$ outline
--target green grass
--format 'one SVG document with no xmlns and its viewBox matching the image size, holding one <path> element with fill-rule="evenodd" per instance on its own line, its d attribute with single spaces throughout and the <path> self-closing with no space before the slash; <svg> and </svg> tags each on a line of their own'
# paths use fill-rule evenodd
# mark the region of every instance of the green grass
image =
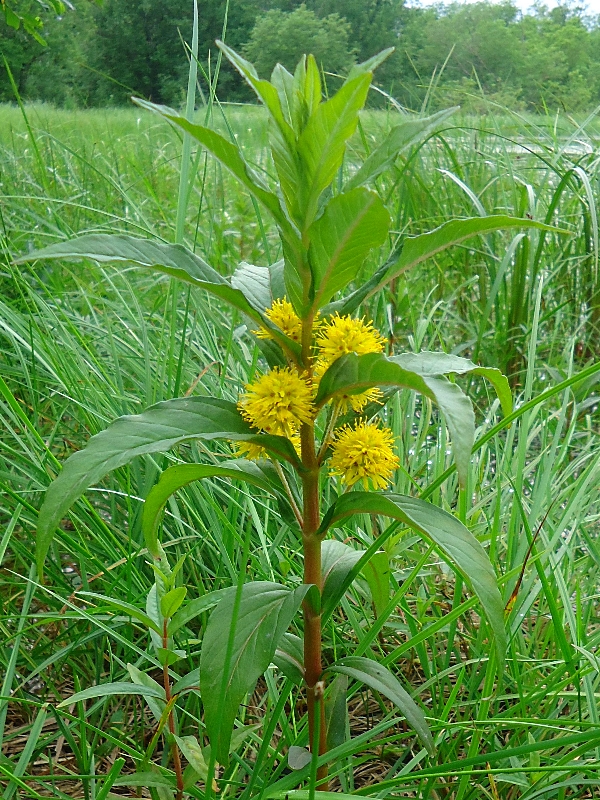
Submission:
<svg viewBox="0 0 600 800">
<path fill-rule="evenodd" d="M 398 527 L 386 541 L 393 565 L 388 609 L 376 620 L 366 584 L 356 583 L 325 633 L 325 661 L 342 656 L 350 644 L 393 667 L 425 708 L 439 751 L 430 759 L 386 703 L 351 686 L 352 739 L 338 747 L 332 769 L 344 791 L 382 797 L 526 800 L 596 797 L 600 749 L 598 631 L 599 519 L 598 372 L 592 368 L 598 343 L 598 121 L 509 116 L 493 109 L 482 119 L 459 117 L 380 178 L 377 187 L 390 204 L 398 234 L 426 231 L 450 216 L 506 212 L 548 220 L 572 231 L 571 237 L 496 234 L 432 260 L 416 275 L 402 275 L 383 299 L 363 309 L 398 350 L 442 349 L 510 370 L 519 407 L 556 386 L 540 403 L 531 402 L 508 429 L 478 381 L 468 387 L 478 407 L 480 446 L 475 453 L 464 505 L 459 507 L 445 429 L 429 403 L 400 392 L 388 412 L 402 461 L 395 489 L 420 494 L 463 516 L 489 551 L 507 602 L 517 583 L 532 538 L 537 533 L 508 622 L 510 645 L 505 671 L 499 676 L 491 656 L 489 632 L 469 591 L 423 542 Z M 256 367 L 258 353 L 240 318 L 232 321 L 213 300 L 153 274 L 86 263 L 11 267 L 12 256 L 83 231 L 122 231 L 174 241 L 181 147 L 177 134 L 149 114 L 134 110 L 70 112 L 44 107 L 26 108 L 36 147 L 17 108 L 0 107 L 0 556 L 0 683 L 0 782 L 5 798 L 77 795 L 94 800 L 116 756 L 123 755 L 127 772 L 142 761 L 154 723 L 138 701 L 111 698 L 57 711 L 55 704 L 78 688 L 124 678 L 127 662 L 148 667 L 148 637 L 126 618 L 89 608 L 73 593 L 81 587 L 141 605 L 154 577 L 145 560 L 140 525 L 141 501 L 168 462 L 218 459 L 228 452 L 226 445 L 189 445 L 165 457 L 144 457 L 86 494 L 64 522 L 50 553 L 45 586 L 37 585 L 31 566 L 37 507 L 60 462 L 115 417 L 167 398 L 199 390 L 233 399 Z M 188 553 L 183 574 L 193 596 L 236 583 L 239 574 L 293 585 L 301 573 L 297 542 L 269 499 L 214 479 L 186 487 L 168 505 L 162 538 L 175 558 Z M 263 264 L 280 257 L 274 229 L 215 164 L 201 155 L 185 228 L 186 242 L 226 274 L 241 260 Z M 306 743 L 307 732 L 296 708 L 297 689 L 271 669 L 241 712 L 240 720 L 265 721 L 227 771 L 230 797 L 267 796 L 269 785 L 282 793 L 299 785 L 284 760 L 288 746 Z M 237 135 L 249 160 L 267 172 L 265 117 L 255 108 L 228 107 L 214 112 L 214 124 Z M 368 113 L 351 149 L 362 153 L 394 114 Z M 382 530 L 367 516 L 336 535 L 367 547 Z M 201 730 L 201 702 L 191 692 L 178 710 L 184 733 Z M 194 669 L 205 617 L 182 631 Z M 241 559 L 247 536 L 251 544 L 248 564 Z M 585 369 L 586 379 L 560 387 Z"/>
</svg>

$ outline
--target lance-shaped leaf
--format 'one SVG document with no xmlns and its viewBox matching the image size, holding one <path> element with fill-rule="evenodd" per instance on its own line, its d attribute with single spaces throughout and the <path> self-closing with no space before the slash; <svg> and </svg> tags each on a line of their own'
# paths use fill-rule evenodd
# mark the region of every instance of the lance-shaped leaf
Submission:
<svg viewBox="0 0 600 800">
<path fill-rule="evenodd" d="M 89 597 L 94 601 L 107 604 L 109 606 L 117 609 L 127 616 L 137 620 L 143 624 L 149 629 L 154 631 L 161 636 L 162 630 L 158 624 L 140 609 L 133 605 L 120 600 L 103 595 L 87 591 L 79 591 L 78 595 L 82 597 Z"/>
<path fill-rule="evenodd" d="M 360 356 L 354 353 L 349 353 L 334 361 L 321 378 L 314 404 L 319 408 L 339 394 L 348 395 L 360 394 L 369 388 L 376 386 L 389 386 L 412 389 L 421 393 L 433 400 L 434 396 L 423 377 L 412 371 L 405 369 L 381 353 L 372 353 Z"/>
<path fill-rule="evenodd" d="M 215 477 L 225 477 L 246 482 L 277 496 L 285 493 L 276 471 L 268 460 L 259 463 L 242 459 L 228 461 L 219 465 L 193 464 L 185 464 L 175 465 L 163 471 L 157 483 L 153 486 L 145 500 L 142 518 L 142 528 L 147 549 L 156 559 L 161 557 L 157 534 L 162 512 L 169 498 L 180 489 L 194 481 Z"/>
<path fill-rule="evenodd" d="M 177 611 L 168 624 L 168 634 L 171 636 L 182 627 L 190 622 L 194 618 L 216 606 L 226 592 L 229 591 L 229 587 L 222 589 L 214 590 L 187 602 L 182 608 Z M 176 693 L 174 688 L 172 693 Z M 198 679 L 195 680 L 197 685 Z"/>
<path fill-rule="evenodd" d="M 299 637 L 286 631 L 279 642 L 273 657 L 273 662 L 284 675 L 297 685 L 300 685 L 304 679 L 304 663 L 303 642 Z"/>
<path fill-rule="evenodd" d="M 200 125 L 192 123 L 173 109 L 138 98 L 133 98 L 134 102 L 142 108 L 157 113 L 177 125 L 188 133 L 201 144 L 255 197 L 268 209 L 278 223 L 284 228 L 289 229 L 290 225 L 284 214 L 278 199 L 276 195 L 268 189 L 259 176 L 245 160 L 238 146 L 229 141 L 215 131 Z"/>
<path fill-rule="evenodd" d="M 567 235 L 569 231 L 548 226 L 538 221 L 503 215 L 490 216 L 451 220 L 431 231 L 411 237 L 407 237 L 399 243 L 396 254 L 368 281 L 344 299 L 331 304 L 326 311 L 338 311 L 342 314 L 351 313 L 363 302 L 400 274 L 414 267 L 433 256 L 478 235 L 484 235 L 510 228 L 532 228 Z"/>
<path fill-rule="evenodd" d="M 160 699 L 164 701 L 165 697 L 164 690 L 153 686 L 149 686 L 137 684 L 130 682 L 114 682 L 90 687 L 78 692 L 61 702 L 57 707 L 60 708 L 82 701 L 102 697 L 120 695 L 124 696 L 129 695 L 141 695 Z"/>
<path fill-rule="evenodd" d="M 378 195 L 363 188 L 358 188 L 335 197 L 328 202 L 323 213 L 311 226 L 308 233 L 310 241 L 309 258 L 313 277 L 314 301 L 315 310 L 319 309 L 337 292 L 345 288 L 357 275 L 370 251 L 384 243 L 391 223 L 389 214 Z"/>
<path fill-rule="evenodd" d="M 363 108 L 373 74 L 368 72 L 355 77 L 348 82 L 329 100 L 319 105 L 309 119 L 298 140 L 298 149 L 302 162 L 306 180 L 306 190 L 303 196 L 302 206 L 304 210 L 304 227 L 310 225 L 316 216 L 318 200 L 323 190 L 329 186 L 342 163 L 347 140 L 352 136 L 356 129 L 359 111 Z"/>
<path fill-rule="evenodd" d="M 459 479 L 462 486 L 466 483 L 475 431 L 475 419 L 471 401 L 456 384 L 451 383 L 442 376 L 424 376 L 401 366 L 396 357 L 388 357 L 376 353 L 359 356 L 351 352 L 336 360 L 328 369 L 321 380 L 315 402 L 319 407 L 338 395 L 354 395 L 374 386 L 383 387 L 406 388 L 417 391 L 433 400 L 439 407 L 443 414 L 450 433 Z"/>
<path fill-rule="evenodd" d="M 342 745 L 349 735 L 349 721 L 347 703 L 348 675 L 338 674 L 332 682 L 329 688 L 329 693 L 325 704 L 326 724 L 326 738 L 328 751 Z"/>
<path fill-rule="evenodd" d="M 358 75 L 363 74 L 366 72 L 372 72 L 394 52 L 395 47 L 390 47 L 381 51 L 363 62 L 353 65 L 351 68 L 346 81 L 347 82 L 353 79 Z"/>
<path fill-rule="evenodd" d="M 358 550 L 334 539 L 323 541 L 322 548 L 322 579 L 323 583 L 322 606 L 324 616 L 331 610 L 332 600 L 337 603 L 342 588 L 348 575 L 353 569 L 364 554 L 364 550 Z"/>
<path fill-rule="evenodd" d="M 434 129 L 456 111 L 458 107 L 453 107 L 424 118 L 409 118 L 391 129 L 383 141 L 366 159 L 357 171 L 347 183 L 345 189 L 350 189 L 364 184 L 373 180 L 391 164 L 401 152 L 425 139 Z"/>
<path fill-rule="evenodd" d="M 299 354 L 300 347 L 286 336 L 262 314 L 263 310 L 271 305 L 270 282 L 270 269 L 242 263 L 230 280 L 221 275 L 195 254 L 180 244 L 170 244 L 124 235 L 90 234 L 53 244 L 16 259 L 17 264 L 41 259 L 88 258 L 101 263 L 124 263 L 151 269 L 174 277 L 206 291 L 226 302 L 269 330 L 275 339 L 291 352 Z"/>
<path fill-rule="evenodd" d="M 262 312 L 272 305 L 271 282 L 271 273 L 269 267 L 263 267 L 241 262 L 235 270 L 231 277 L 231 284 L 233 288 L 240 291 L 255 310 Z"/>
<path fill-rule="evenodd" d="M 512 414 L 512 395 L 508 381 L 501 371 L 495 368 L 483 367 L 477 365 L 468 359 L 454 355 L 437 352 L 423 351 L 419 353 L 405 353 L 394 356 L 391 360 L 403 367 L 424 377 L 453 373 L 459 375 L 470 373 L 486 378 L 494 387 L 501 405 L 504 415 Z"/>
<path fill-rule="evenodd" d="M 169 450 L 176 445 L 192 439 L 227 439 L 235 441 L 246 441 L 263 446 L 274 456 L 300 466 L 293 444 L 282 437 L 256 434 L 242 418 L 234 403 L 210 397 L 195 396 L 164 401 L 149 408 L 141 414 L 121 417 L 116 420 L 106 429 L 91 438 L 85 448 L 75 453 L 67 459 L 59 476 L 48 488 L 38 519 L 36 554 L 38 568 L 41 575 L 45 558 L 55 530 L 63 515 L 77 498 L 89 487 L 97 482 L 109 472 L 128 463 L 136 456 Z"/>
<path fill-rule="evenodd" d="M 233 726 L 240 704 L 272 661 L 277 647 L 310 587 L 302 586 L 292 591 L 279 584 L 262 581 L 245 584 L 242 588 L 239 604 L 236 610 L 236 588 L 232 587 L 210 617 L 203 640 L 200 661 L 200 685 L 204 706 L 206 728 L 217 762 L 227 764 L 229 756 L 229 747 Z M 229 638 L 234 627 L 231 648 Z"/>
<path fill-rule="evenodd" d="M 390 594 L 390 580 L 391 576 L 390 559 L 388 553 L 384 551 L 379 551 L 365 564 L 362 570 L 362 574 L 365 578 L 369 586 L 376 615 L 380 617 L 389 602 Z"/>
<path fill-rule="evenodd" d="M 280 97 L 276 87 L 268 81 L 260 79 L 253 65 L 222 42 L 216 41 L 219 47 L 230 61 L 254 90 L 269 112 L 270 122 L 269 130 L 272 155 L 280 181 L 282 191 L 290 212 L 294 215 L 300 181 L 300 168 L 299 161 L 296 151 L 296 137 L 293 129 L 285 117 Z"/>
<path fill-rule="evenodd" d="M 387 668 L 371 659 L 360 657 L 348 657 L 337 662 L 326 670 L 330 672 L 346 675 L 368 686 L 388 698 L 401 710 L 407 721 L 415 731 L 430 755 L 434 755 L 435 749 L 432 737 L 423 712 L 402 686 L 396 677 Z"/>
<path fill-rule="evenodd" d="M 327 316 L 338 312 L 341 316 L 352 314 L 366 298 L 370 297 L 374 290 L 385 277 L 392 267 L 397 262 L 401 252 L 401 245 L 395 249 L 388 258 L 373 274 L 369 279 L 361 283 L 358 289 L 357 289 L 349 295 L 341 298 L 326 305 L 322 310 L 323 316 Z"/>
<path fill-rule="evenodd" d="M 553 227 L 537 221 L 504 215 L 491 215 L 489 216 L 451 220 L 428 232 L 412 237 L 407 237 L 402 244 L 402 251 L 398 260 L 371 294 L 403 272 L 413 268 L 427 259 L 476 235 L 483 235 L 506 229 L 517 228 L 529 228 L 567 235 L 569 231 Z"/>
<path fill-rule="evenodd" d="M 393 493 L 378 493 L 353 491 L 343 495 L 329 508 L 324 518 L 320 531 L 323 535 L 328 528 L 338 526 L 345 519 L 357 513 L 378 514 L 398 520 L 419 533 L 436 546 L 446 560 L 462 574 L 479 599 L 489 621 L 494 637 L 500 663 L 504 660 L 506 638 L 504 624 L 504 609 L 494 570 L 484 549 L 477 539 L 458 519 L 429 503 L 419 499 Z"/>
</svg>

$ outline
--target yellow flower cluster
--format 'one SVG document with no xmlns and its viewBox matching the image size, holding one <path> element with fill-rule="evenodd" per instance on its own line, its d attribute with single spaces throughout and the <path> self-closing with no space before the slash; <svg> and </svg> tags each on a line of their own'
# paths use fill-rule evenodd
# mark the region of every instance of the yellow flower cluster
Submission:
<svg viewBox="0 0 600 800">
<path fill-rule="evenodd" d="M 376 489 L 381 489 L 387 486 L 395 469 L 399 467 L 399 459 L 393 450 L 394 438 L 390 429 L 363 422 L 353 426 L 342 426 L 335 439 L 330 464 L 330 474 L 341 476 L 343 482 L 348 488 L 360 481 L 367 490 L 370 484 Z"/>
<path fill-rule="evenodd" d="M 292 439 L 301 424 L 312 422 L 313 410 L 312 406 L 313 390 L 306 380 L 292 367 L 275 367 L 269 372 L 246 386 L 246 392 L 239 401 L 239 406 L 242 416 L 254 427 L 271 434 L 283 436 Z"/>
<path fill-rule="evenodd" d="M 359 355 L 383 352 L 385 340 L 370 322 L 336 314 L 314 326 L 312 378 L 299 372 L 295 367 L 277 367 L 248 385 L 238 404 L 243 417 L 252 427 L 267 433 L 287 437 L 300 452 L 299 429 L 301 424 L 312 422 L 315 412 L 313 401 L 320 380 L 328 368 L 341 356 L 351 353 Z M 389 429 L 365 422 L 342 427 L 332 443 L 331 474 L 341 476 L 343 482 L 348 488 L 360 481 L 366 489 L 370 484 L 376 488 L 385 488 L 398 464 L 398 459 L 393 450 L 394 437 Z M 264 315 L 293 341 L 300 342 L 302 335 L 302 322 L 294 310 L 292 304 L 285 299 L 276 300 Z M 379 400 L 383 394 L 378 388 L 373 388 L 359 394 L 336 396 L 337 411 L 343 413 L 351 409 L 360 413 L 369 402 Z M 238 453 L 252 460 L 267 456 L 266 452 L 260 445 L 242 442 L 237 445 Z M 271 339 L 272 335 L 267 329 L 256 333 L 262 338 Z"/>
<path fill-rule="evenodd" d="M 287 336 L 294 341 L 300 343 L 302 332 L 302 324 L 301 320 L 296 313 L 291 303 L 285 298 L 275 300 L 270 308 L 266 310 L 265 316 Z M 265 329 L 260 329 L 254 332 L 259 338 L 268 339 L 273 339 L 271 332 Z"/>
<path fill-rule="evenodd" d="M 320 327 L 316 337 L 317 357 L 315 368 L 315 377 L 320 378 L 334 361 L 346 354 L 353 353 L 360 355 L 383 352 L 385 340 L 373 326 L 371 322 L 366 322 L 362 319 L 354 319 L 348 316 L 341 316 L 337 313 Z M 338 396 L 337 400 L 340 404 L 340 409 L 343 414 L 352 408 L 356 412 L 361 413 L 369 402 L 381 400 L 382 393 L 379 389 L 373 388 L 359 394 Z"/>
</svg>

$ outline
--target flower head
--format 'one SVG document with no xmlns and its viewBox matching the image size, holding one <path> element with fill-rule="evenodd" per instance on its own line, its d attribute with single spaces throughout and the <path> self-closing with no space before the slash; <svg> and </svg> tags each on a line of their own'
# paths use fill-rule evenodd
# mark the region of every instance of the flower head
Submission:
<svg viewBox="0 0 600 800">
<path fill-rule="evenodd" d="M 259 460 L 264 458 L 268 458 L 268 452 L 260 445 L 246 441 L 235 442 L 234 447 L 236 455 L 247 459 L 253 461 Z"/>
<path fill-rule="evenodd" d="M 320 379 L 331 364 L 342 356 L 353 352 L 359 355 L 364 355 L 370 353 L 382 353 L 386 341 L 373 326 L 371 322 L 367 322 L 363 319 L 354 319 L 349 316 L 342 316 L 335 314 L 329 320 L 324 322 L 317 333 L 316 343 L 318 348 L 317 360 L 315 366 L 315 378 Z M 336 398 L 340 404 L 340 413 L 346 413 L 351 409 L 358 413 L 362 412 L 369 402 L 378 401 L 382 396 L 382 392 L 377 388 L 373 388 L 359 394 L 349 395 L 341 395 Z"/>
<path fill-rule="evenodd" d="M 362 480 L 364 488 L 368 490 L 370 482 L 375 489 L 384 489 L 388 484 L 394 471 L 399 465 L 399 459 L 393 450 L 394 438 L 390 429 L 363 422 L 353 426 L 347 425 L 342 427 L 334 440 L 332 457 L 330 463 L 330 474 L 341 476 L 343 482 L 349 487 Z"/>
<path fill-rule="evenodd" d="M 335 396 L 336 403 L 339 403 L 339 411 L 343 414 L 348 412 L 352 409 L 355 413 L 361 413 L 365 408 L 369 402 L 380 402 L 383 396 L 383 392 L 378 388 L 374 387 L 358 394 L 339 394 Z"/>
<path fill-rule="evenodd" d="M 240 456 L 252 461 L 269 458 L 270 456 L 266 449 L 257 443 L 245 441 L 239 441 L 234 443 L 234 447 L 236 455 Z M 289 438 L 299 457 L 301 450 L 301 443 L 299 434 L 294 434 Z"/>
<path fill-rule="evenodd" d="M 312 402 L 313 392 L 311 386 L 293 369 L 288 367 L 276 368 L 246 386 L 246 393 L 239 399 L 238 406 L 243 417 L 254 427 L 271 434 L 285 436 L 291 439 L 302 423 L 308 423 L 312 420 L 313 412 Z"/>
<path fill-rule="evenodd" d="M 367 322 L 363 319 L 354 319 L 349 316 L 341 316 L 337 313 L 321 325 L 317 335 L 318 356 L 317 369 L 323 372 L 334 361 L 343 355 L 354 352 L 359 355 L 383 352 L 385 340 L 373 326 L 371 322 Z"/>
<path fill-rule="evenodd" d="M 275 300 L 270 308 L 265 311 L 265 316 L 275 325 L 280 328 L 283 333 L 295 342 L 300 342 L 302 334 L 302 324 L 301 320 L 296 313 L 291 303 L 285 298 Z M 255 332 L 259 338 L 268 339 L 273 338 L 271 332 L 265 329 L 261 329 Z"/>
</svg>

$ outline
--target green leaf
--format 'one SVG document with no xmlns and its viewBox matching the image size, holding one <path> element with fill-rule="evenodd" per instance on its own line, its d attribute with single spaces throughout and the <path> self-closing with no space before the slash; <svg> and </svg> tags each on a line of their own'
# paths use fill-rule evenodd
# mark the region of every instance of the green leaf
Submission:
<svg viewBox="0 0 600 800">
<path fill-rule="evenodd" d="M 17 30 L 19 29 L 21 21 L 19 16 L 8 6 L 3 4 L 3 8 L 5 16 L 5 20 L 7 24 L 14 29 Z"/>
<path fill-rule="evenodd" d="M 312 758 L 310 751 L 306 747 L 292 746 L 288 749 L 287 759 L 289 768 L 295 771 L 301 770 L 311 762 Z"/>
<path fill-rule="evenodd" d="M 320 104 L 309 119 L 298 140 L 298 150 L 303 163 L 305 192 L 302 201 L 304 223 L 302 227 L 306 229 L 312 222 L 316 215 L 319 197 L 325 188 L 329 186 L 342 163 L 347 140 L 354 134 L 358 120 L 358 114 L 364 105 L 372 77 L 372 73 L 368 72 L 349 80 L 329 101 Z"/>
<path fill-rule="evenodd" d="M 390 594 L 390 579 L 391 573 L 388 553 L 384 551 L 380 551 L 375 553 L 371 559 L 367 562 L 361 571 L 369 586 L 371 593 L 373 603 L 377 616 L 381 615 L 389 602 Z"/>
<path fill-rule="evenodd" d="M 333 605 L 338 605 L 341 589 L 345 582 L 348 575 L 353 569 L 364 554 L 364 550 L 358 550 L 334 539 L 323 541 L 322 548 L 322 579 L 323 583 L 322 600 L 323 615 L 328 615 Z"/>
<path fill-rule="evenodd" d="M 175 788 L 175 778 L 160 773 L 156 771 L 149 771 L 124 775 L 116 779 L 112 786 L 132 786 L 145 788 L 154 787 L 164 787 Z"/>
<path fill-rule="evenodd" d="M 137 98 L 133 98 L 134 102 L 141 107 L 156 113 L 177 125 L 188 133 L 207 149 L 258 201 L 262 203 L 272 215 L 282 230 L 287 235 L 293 235 L 293 229 L 282 208 L 276 194 L 270 191 L 259 176 L 244 159 L 239 147 L 209 128 L 192 123 L 173 109 Z"/>
<path fill-rule="evenodd" d="M 205 782 L 207 778 L 208 770 L 208 766 L 205 759 L 204 753 L 196 737 L 190 735 L 183 737 L 174 736 L 174 738 L 180 750 L 197 775 L 199 779 Z"/>
<path fill-rule="evenodd" d="M 144 503 L 142 518 L 142 528 L 147 549 L 156 558 L 160 558 L 160 550 L 158 542 L 158 528 L 164 507 L 170 497 L 176 492 L 193 481 L 215 477 L 225 477 L 243 481 L 278 496 L 284 492 L 274 467 L 266 461 L 254 462 L 243 459 L 228 461 L 218 466 L 198 464 L 187 464 L 175 465 L 164 470 L 158 481 L 151 489 Z"/>
<path fill-rule="evenodd" d="M 414 267 L 432 256 L 479 234 L 484 235 L 505 229 L 518 227 L 546 230 L 570 236 L 570 231 L 550 227 L 536 221 L 503 215 L 452 220 L 431 231 L 412 237 L 406 237 L 397 246 L 395 251 L 386 264 L 382 265 L 367 282 L 346 298 L 331 304 L 326 308 L 327 314 L 337 311 L 341 314 L 351 313 L 363 302 L 400 274 Z"/>
<path fill-rule="evenodd" d="M 404 368 L 399 362 L 399 357 L 387 357 L 382 354 L 375 353 L 359 356 L 351 352 L 339 358 L 328 368 L 320 382 L 315 402 L 318 408 L 333 398 L 336 394 L 353 395 L 375 386 L 382 387 L 407 388 L 421 393 L 436 402 L 443 413 L 450 432 L 460 483 L 465 485 L 469 467 L 475 432 L 475 419 L 471 401 L 456 384 L 452 384 L 442 376 L 422 376 L 416 372 Z"/>
<path fill-rule="evenodd" d="M 279 93 L 276 87 L 268 81 L 259 78 L 253 65 L 222 42 L 216 41 L 219 47 L 253 89 L 266 107 L 270 116 L 270 137 L 271 151 L 280 182 L 281 188 L 290 212 L 294 215 L 300 182 L 300 168 L 296 150 L 296 137 L 293 129 L 285 117 Z"/>
<path fill-rule="evenodd" d="M 471 373 L 486 378 L 493 385 L 501 404 L 502 410 L 505 416 L 509 415 L 513 411 L 512 395 L 509 382 L 499 369 L 479 366 L 468 359 L 454 355 L 437 352 L 423 351 L 419 353 L 405 353 L 393 357 L 393 361 L 399 364 L 404 368 L 425 377 L 452 373 L 461 375 Z"/>
<path fill-rule="evenodd" d="M 401 711 L 408 722 L 418 735 L 430 755 L 434 755 L 435 749 L 432 737 L 424 715 L 420 708 L 402 686 L 398 680 L 387 668 L 371 659 L 360 657 L 348 657 L 335 663 L 327 671 L 346 675 L 365 684 L 391 700 Z"/>
<path fill-rule="evenodd" d="M 304 679 L 304 668 L 303 663 L 304 659 L 302 639 L 295 635 L 288 632 L 283 634 L 274 654 L 272 661 L 284 675 L 297 685 L 301 685 Z"/>
<path fill-rule="evenodd" d="M 325 705 L 327 740 L 327 748 L 330 750 L 342 745 L 348 737 L 349 724 L 347 704 L 348 675 L 337 674 L 331 684 Z"/>
<path fill-rule="evenodd" d="M 395 264 L 370 294 L 374 293 L 401 273 L 413 268 L 427 259 L 474 236 L 487 234 L 506 229 L 517 228 L 529 228 L 563 234 L 570 234 L 565 230 L 556 228 L 537 221 L 504 215 L 489 215 L 491 216 L 451 220 L 428 232 L 412 237 L 407 237 L 402 243 L 402 251 L 399 258 Z"/>
<path fill-rule="evenodd" d="M 156 651 L 159 662 L 162 666 L 170 666 L 187 657 L 187 651 L 179 649 L 175 650 L 169 648 L 159 647 Z"/>
<path fill-rule="evenodd" d="M 358 75 L 368 72 L 372 72 L 394 52 L 395 48 L 392 46 L 381 51 L 363 62 L 352 66 L 347 78 L 346 82 L 350 81 Z"/>
<path fill-rule="evenodd" d="M 57 708 L 61 708 L 79 702 L 96 698 L 117 695 L 139 695 L 153 697 L 164 700 L 164 692 L 152 686 L 140 685 L 128 682 L 114 682 L 90 687 L 75 694 L 58 704 Z"/>
<path fill-rule="evenodd" d="M 323 316 L 328 316 L 337 312 L 342 316 L 354 313 L 363 301 L 370 296 L 398 260 L 402 249 L 400 245 L 394 249 L 388 258 L 373 274 L 369 279 L 365 281 L 353 292 L 345 297 L 327 304 L 322 310 Z"/>
<path fill-rule="evenodd" d="M 164 618 L 171 618 L 180 607 L 184 601 L 187 593 L 187 588 L 184 586 L 179 586 L 169 591 L 162 596 L 160 601 L 161 613 Z"/>
<path fill-rule="evenodd" d="M 467 479 L 475 437 L 475 417 L 471 400 L 457 384 L 452 383 L 442 376 L 429 376 L 423 378 L 442 413 L 450 434 L 452 450 L 454 455 L 459 483 L 462 488 L 466 487 Z"/>
<path fill-rule="evenodd" d="M 495 572 L 483 547 L 471 532 L 456 518 L 435 506 L 419 499 L 393 493 L 377 493 L 353 491 L 343 495 L 329 508 L 324 518 L 320 532 L 324 533 L 329 527 L 338 527 L 343 520 L 357 513 L 378 514 L 397 519 L 420 534 L 433 543 L 449 563 L 456 567 L 476 594 L 488 618 L 494 637 L 500 664 L 504 661 L 506 642 L 504 622 L 504 606 L 498 587 Z"/>
<path fill-rule="evenodd" d="M 176 695 L 193 688 L 195 690 L 199 693 L 199 668 L 195 668 L 178 680 L 172 687 L 172 696 Z M 223 592 L 227 590 L 217 590 Z"/>
<path fill-rule="evenodd" d="M 453 107 L 424 118 L 408 118 L 400 124 L 392 128 L 383 141 L 365 160 L 358 170 L 346 184 L 345 190 L 359 186 L 373 180 L 387 168 L 397 157 L 404 150 L 423 140 L 440 124 L 459 108 Z"/>
<path fill-rule="evenodd" d="M 434 395 L 423 378 L 414 372 L 405 369 L 393 360 L 380 353 L 373 353 L 359 356 L 354 353 L 349 353 L 336 360 L 326 371 L 321 379 L 315 401 L 315 405 L 319 408 L 334 398 L 336 394 L 352 395 L 357 394 L 375 386 L 391 386 L 410 389 L 417 391 L 434 400 Z"/>
<path fill-rule="evenodd" d="M 202 596 L 189 601 L 180 609 L 175 613 L 168 624 L 168 633 L 170 637 L 178 630 L 199 615 L 214 607 L 222 599 L 224 594 L 229 591 L 229 588 L 212 591 Z"/>
<path fill-rule="evenodd" d="M 53 244 L 16 259 L 16 265 L 39 259 L 88 258 L 101 263 L 124 263 L 152 269 L 179 279 L 204 290 L 226 302 L 269 330 L 275 339 L 284 347 L 294 353 L 299 353 L 299 346 L 287 337 L 261 313 L 273 302 L 266 290 L 270 283 L 269 269 L 243 264 L 236 271 L 230 281 L 181 244 L 167 244 L 147 239 L 140 239 L 126 235 L 90 234 Z"/>
<path fill-rule="evenodd" d="M 96 602 L 102 602 L 117 609 L 128 616 L 136 619 L 150 629 L 154 630 L 156 633 L 161 634 L 162 632 L 159 626 L 146 614 L 134 605 L 101 594 L 85 591 L 79 591 L 78 595 L 84 597 L 90 597 Z"/>
<path fill-rule="evenodd" d="M 385 242 L 391 222 L 390 216 L 378 195 L 363 188 L 358 188 L 334 197 L 326 205 L 323 213 L 311 226 L 308 233 L 310 241 L 309 258 L 313 277 L 314 297 L 314 310 L 320 309 L 337 292 L 345 288 L 357 275 L 370 251 Z"/>
<path fill-rule="evenodd" d="M 213 612 L 209 620 L 202 644 L 200 662 L 200 684 L 204 707 L 206 728 L 217 762 L 227 765 L 233 725 L 240 704 L 272 661 L 278 645 L 310 587 L 302 586 L 293 591 L 275 583 L 263 581 L 243 585 L 237 616 L 234 620 L 236 590 L 233 586 Z M 227 653 L 231 628 L 235 627 L 232 652 Z"/>
<path fill-rule="evenodd" d="M 226 279 L 208 265 L 198 256 L 180 244 L 168 244 L 148 239 L 142 239 L 122 234 L 89 234 L 56 243 L 16 259 L 17 264 L 40 259 L 89 258 L 101 263 L 124 263 L 157 270 L 207 290 L 251 316 L 258 319 L 255 311 L 241 292 L 232 288 Z"/>
<path fill-rule="evenodd" d="M 132 664 L 127 664 L 127 669 L 133 683 L 140 686 L 144 686 L 152 688 L 161 693 L 161 699 L 158 699 L 154 696 L 146 695 L 145 700 L 155 719 L 160 723 L 166 704 L 166 700 L 164 688 L 148 675 Z"/>
<path fill-rule="evenodd" d="M 241 291 L 253 308 L 261 312 L 269 308 L 272 304 L 273 299 L 271 293 L 271 273 L 269 267 L 262 267 L 249 264 L 245 262 L 241 262 L 235 270 L 231 277 L 231 284 L 233 288 Z"/>
<path fill-rule="evenodd" d="M 234 403 L 210 397 L 195 396 L 165 401 L 152 406 L 141 414 L 117 418 L 108 428 L 91 438 L 84 449 L 73 454 L 65 463 L 59 476 L 48 488 L 38 519 L 36 555 L 39 572 L 43 572 L 43 564 L 55 530 L 63 515 L 77 498 L 90 486 L 96 483 L 109 472 L 128 463 L 136 456 L 169 450 L 176 445 L 192 439 L 227 439 L 235 441 L 247 441 L 262 445 L 277 458 L 289 460 L 299 467 L 298 458 L 292 444 L 282 437 L 257 435 L 243 419 Z"/>
<path fill-rule="evenodd" d="M 292 127 L 296 134 L 295 125 L 297 98 L 295 96 L 294 81 L 294 77 L 283 65 L 278 63 L 274 68 L 271 75 L 271 82 L 278 94 L 282 111 L 287 121 Z"/>
</svg>

